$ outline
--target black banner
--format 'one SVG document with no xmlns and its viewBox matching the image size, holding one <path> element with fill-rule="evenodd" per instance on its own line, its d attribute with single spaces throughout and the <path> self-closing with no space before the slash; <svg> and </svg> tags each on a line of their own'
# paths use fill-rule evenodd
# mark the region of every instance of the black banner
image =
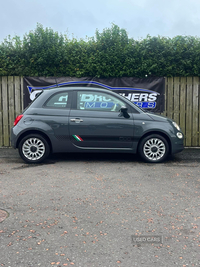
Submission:
<svg viewBox="0 0 200 267">
<path fill-rule="evenodd" d="M 112 78 L 103 78 L 101 79 L 97 78 L 85 77 L 80 78 L 72 77 L 24 77 L 23 81 L 24 91 L 24 108 L 34 99 L 36 94 L 42 90 L 53 88 L 71 86 L 82 86 L 91 87 L 106 88 L 114 91 L 127 98 L 137 105 L 146 110 L 151 111 L 156 113 L 160 113 L 164 111 L 165 105 L 165 81 L 164 77 L 158 77 L 136 78 L 132 77 Z"/>
</svg>

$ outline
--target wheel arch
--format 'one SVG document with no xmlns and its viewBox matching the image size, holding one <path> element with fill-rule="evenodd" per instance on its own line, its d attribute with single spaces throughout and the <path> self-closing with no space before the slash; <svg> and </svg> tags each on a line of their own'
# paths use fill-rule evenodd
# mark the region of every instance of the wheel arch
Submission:
<svg viewBox="0 0 200 267">
<path fill-rule="evenodd" d="M 151 131 L 146 133 L 139 139 L 137 147 L 137 153 L 138 151 L 139 145 L 142 140 L 148 136 L 153 135 L 151 134 L 156 134 L 161 136 L 165 138 L 169 146 L 169 154 L 171 154 L 172 148 L 171 140 L 170 140 L 169 136 L 165 133 L 158 131 Z"/>
<path fill-rule="evenodd" d="M 50 147 L 50 151 L 52 152 L 52 144 L 50 138 L 47 136 L 49 135 L 47 135 L 41 131 L 37 130 L 30 130 L 23 132 L 19 137 L 16 144 L 16 148 L 18 148 L 19 144 L 22 139 L 23 138 L 28 135 L 31 134 L 37 134 L 41 135 L 44 139 L 45 138 L 48 143 Z"/>
</svg>

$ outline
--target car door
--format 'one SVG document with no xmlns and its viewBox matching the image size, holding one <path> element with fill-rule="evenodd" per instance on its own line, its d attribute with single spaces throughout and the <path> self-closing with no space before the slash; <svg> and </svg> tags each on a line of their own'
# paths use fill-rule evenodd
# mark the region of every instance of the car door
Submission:
<svg viewBox="0 0 200 267">
<path fill-rule="evenodd" d="M 133 117 L 131 112 L 129 118 L 125 118 L 120 111 L 122 106 L 126 106 L 128 105 L 115 95 L 108 92 L 97 90 L 85 90 L 78 90 L 74 92 L 75 104 L 74 108 L 71 109 L 69 120 L 69 125 L 70 139 L 73 145 L 79 148 L 86 149 L 131 149 L 133 142 Z"/>
<path fill-rule="evenodd" d="M 72 91 L 64 90 L 60 89 L 60 91 L 58 91 L 49 97 L 44 104 L 41 110 L 37 109 L 37 112 L 41 114 L 41 118 L 37 118 L 40 120 L 44 122 L 45 122 L 45 124 L 49 126 L 48 134 L 51 139 L 52 144 L 54 153 L 55 152 L 68 151 L 69 145 L 71 145 L 71 143 L 69 137 L 69 119 L 70 109 L 72 101 Z"/>
</svg>

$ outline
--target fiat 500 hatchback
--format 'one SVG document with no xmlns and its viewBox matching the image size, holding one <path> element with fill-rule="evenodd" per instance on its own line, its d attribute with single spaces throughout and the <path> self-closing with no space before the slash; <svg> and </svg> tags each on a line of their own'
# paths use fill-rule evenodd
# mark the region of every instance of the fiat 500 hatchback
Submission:
<svg viewBox="0 0 200 267">
<path fill-rule="evenodd" d="M 161 162 L 170 154 L 174 154 L 183 150 L 183 134 L 178 125 L 172 120 L 165 117 L 145 112 L 127 99 L 109 90 L 89 87 L 62 87 L 62 88 L 43 90 L 39 95 L 22 114 L 18 115 L 11 130 L 11 143 L 14 148 L 18 148 L 21 158 L 28 163 L 40 163 L 52 153 L 65 152 L 107 152 L 138 153 L 142 157 L 144 161 L 156 163 Z"/>
</svg>

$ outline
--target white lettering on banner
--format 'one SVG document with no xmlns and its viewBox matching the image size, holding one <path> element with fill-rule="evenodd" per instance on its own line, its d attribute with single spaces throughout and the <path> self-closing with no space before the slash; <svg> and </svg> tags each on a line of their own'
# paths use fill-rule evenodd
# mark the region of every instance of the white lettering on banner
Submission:
<svg viewBox="0 0 200 267">
<path fill-rule="evenodd" d="M 93 95 L 89 94 L 82 94 L 81 99 L 81 101 L 86 101 L 90 102 L 93 101 L 93 97 L 94 99 Z"/>
<path fill-rule="evenodd" d="M 61 96 L 58 101 L 63 101 L 64 98 L 64 102 L 65 100 L 67 103 L 68 98 L 68 95 L 64 96 Z"/>
<path fill-rule="evenodd" d="M 139 101 L 139 98 L 140 94 L 132 94 L 131 102 L 132 100 L 132 102 L 137 101 Z"/>
<path fill-rule="evenodd" d="M 119 94 L 130 100 L 133 102 L 137 102 L 135 101 L 141 102 L 145 102 L 150 101 L 148 102 L 156 101 L 157 99 L 158 94 L 156 93 L 129 93 L 127 97 L 125 94 L 126 93 L 121 93 Z"/>
<path fill-rule="evenodd" d="M 86 104 L 86 108 L 95 108 L 95 102 L 91 103 L 87 102 Z"/>
<path fill-rule="evenodd" d="M 157 99 L 157 95 L 159 94 L 153 93 L 149 95 L 149 97 L 148 101 L 156 101 Z"/>
<path fill-rule="evenodd" d="M 87 94 L 82 94 L 81 96 L 81 100 L 79 101 L 87 102 L 85 101 L 90 102 L 94 102 L 92 101 L 99 102 L 108 102 L 112 100 L 110 99 L 109 99 L 104 96 L 99 95 Z"/>
<path fill-rule="evenodd" d="M 107 108 L 108 104 L 109 103 L 103 102 L 100 104 L 101 109 L 102 108 Z"/>
<path fill-rule="evenodd" d="M 139 101 L 148 101 L 147 98 L 148 98 L 148 94 L 144 93 L 142 94 L 140 94 L 139 99 Z"/>
<path fill-rule="evenodd" d="M 102 102 L 102 96 L 98 95 L 100 96 L 96 95 L 94 97 L 94 101 L 98 102 Z"/>
<path fill-rule="evenodd" d="M 105 96 L 103 96 L 103 101 L 108 101 L 106 102 L 112 101 L 112 100 L 108 98 L 107 100 Z"/>
</svg>

